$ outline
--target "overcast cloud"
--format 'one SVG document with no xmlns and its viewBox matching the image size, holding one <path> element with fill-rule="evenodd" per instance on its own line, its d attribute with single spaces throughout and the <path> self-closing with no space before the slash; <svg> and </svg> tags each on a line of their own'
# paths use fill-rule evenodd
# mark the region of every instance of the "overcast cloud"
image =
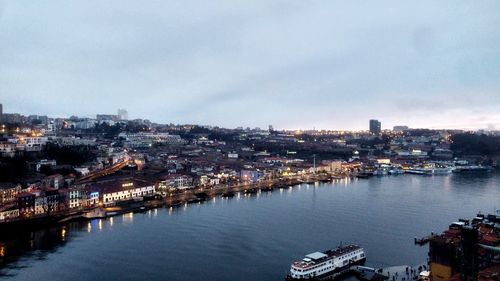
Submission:
<svg viewBox="0 0 500 281">
<path fill-rule="evenodd" d="M 98 113 L 116 113 L 117 108 L 126 108 L 131 118 L 144 118 L 163 123 L 192 123 L 234 127 L 238 126 L 265 127 L 270 124 L 278 128 L 366 129 L 370 118 L 381 119 L 383 129 L 397 125 L 408 125 L 412 127 L 500 128 L 500 1 L 289 1 L 164 1 L 47 1 L 13 0 L 0 2 L 0 99 L 5 111 L 54 116 L 92 116 Z"/>
</svg>

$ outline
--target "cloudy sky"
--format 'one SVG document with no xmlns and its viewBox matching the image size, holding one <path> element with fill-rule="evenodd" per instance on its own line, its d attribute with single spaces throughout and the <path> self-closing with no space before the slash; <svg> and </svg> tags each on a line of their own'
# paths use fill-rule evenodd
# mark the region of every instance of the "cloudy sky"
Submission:
<svg viewBox="0 0 500 281">
<path fill-rule="evenodd" d="M 0 99 L 5 111 L 54 116 L 92 116 L 98 113 L 116 113 L 117 108 L 126 108 L 131 118 L 144 118 L 163 123 L 191 123 L 235 127 L 239 126 L 289 128 L 366 129 L 370 118 L 380 119 L 383 128 L 390 128 L 394 125 L 408 125 L 412 127 L 483 128 L 500 128 L 500 1 L 338 1 L 273 1 L 267 0 L 229 1 L 138 1 L 110 0 L 58 1 L 0 0 Z"/>
</svg>

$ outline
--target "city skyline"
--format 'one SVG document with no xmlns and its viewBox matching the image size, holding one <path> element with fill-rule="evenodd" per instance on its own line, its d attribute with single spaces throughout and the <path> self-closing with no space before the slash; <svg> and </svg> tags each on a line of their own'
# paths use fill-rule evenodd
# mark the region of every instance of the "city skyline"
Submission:
<svg viewBox="0 0 500 281">
<path fill-rule="evenodd" d="M 23 114 L 16 112 L 3 112 L 5 114 L 23 116 L 26 118 L 35 118 L 39 119 L 40 117 L 54 119 L 66 119 L 77 118 L 80 120 L 95 120 L 98 122 L 107 122 L 102 118 L 113 118 L 113 122 L 118 121 L 148 121 L 146 122 L 162 125 L 167 125 L 171 124 L 177 126 L 187 125 L 215 127 L 230 129 L 236 129 L 241 128 L 254 130 L 255 129 L 265 130 L 302 131 L 306 132 L 311 131 L 333 131 L 360 132 L 364 131 L 376 134 L 381 133 L 379 132 L 372 131 L 372 121 L 378 122 L 378 130 L 387 131 L 393 131 L 400 132 L 405 130 L 418 129 L 447 130 L 484 131 L 498 131 L 497 128 L 475 128 L 431 127 L 412 127 L 402 124 L 391 126 L 382 126 L 382 121 L 374 119 L 367 120 L 368 124 L 366 128 L 354 129 L 342 129 L 320 128 L 313 127 L 311 128 L 276 128 L 271 124 L 267 126 L 246 126 L 226 127 L 218 125 L 195 123 L 158 123 L 145 118 L 138 117 L 133 119 L 128 118 L 128 111 L 123 108 L 119 108 L 114 114 L 109 112 L 97 114 L 92 116 L 88 115 L 82 115 L 78 116 L 73 114 L 70 116 L 53 116 L 30 113 Z M 0 123 L 5 123 L 4 118 L 0 118 Z M 2 109 L 3 106 L 0 102 L 0 113 L 2 113 Z M 10 121 L 11 124 L 14 121 Z"/>
<path fill-rule="evenodd" d="M 0 66 L 1 100 L 5 113 L 39 114 L 56 117 L 89 116 L 104 113 L 116 114 L 118 108 L 127 108 L 130 119 L 143 118 L 159 123 L 202 124 L 232 128 L 240 126 L 265 128 L 270 124 L 279 129 L 324 129 L 367 130 L 369 118 L 381 120 L 383 130 L 398 125 L 407 125 L 413 128 L 500 129 L 500 84 L 499 3 L 488 0 L 476 5 L 448 1 L 437 3 L 429 1 L 413 5 L 391 2 L 363 4 L 365 9 L 359 9 L 360 3 L 314 2 L 310 3 L 253 1 L 245 4 L 226 1 L 210 4 L 196 1 L 183 5 L 172 2 L 156 2 L 143 5 L 130 2 L 42 2 L 5 1 L 0 3 Z"/>
</svg>

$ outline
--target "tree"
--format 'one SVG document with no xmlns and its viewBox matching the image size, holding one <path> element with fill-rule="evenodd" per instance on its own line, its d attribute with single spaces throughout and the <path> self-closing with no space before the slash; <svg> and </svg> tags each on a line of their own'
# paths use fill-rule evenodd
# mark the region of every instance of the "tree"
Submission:
<svg viewBox="0 0 500 281">
<path fill-rule="evenodd" d="M 494 156 L 500 154 L 500 139 L 496 137 L 484 135 L 485 134 L 480 135 L 468 133 L 464 133 L 460 134 L 456 134 L 451 137 L 452 144 L 451 144 L 450 148 L 456 156 L 471 155 Z"/>
<path fill-rule="evenodd" d="M 57 144 L 52 143 L 48 143 L 45 148 L 43 152 L 44 157 L 50 159 L 56 160 L 58 164 L 67 164 L 77 166 L 89 161 L 95 159 L 96 154 L 93 147 L 89 146 L 82 145 L 76 146 L 61 146 Z"/>
</svg>

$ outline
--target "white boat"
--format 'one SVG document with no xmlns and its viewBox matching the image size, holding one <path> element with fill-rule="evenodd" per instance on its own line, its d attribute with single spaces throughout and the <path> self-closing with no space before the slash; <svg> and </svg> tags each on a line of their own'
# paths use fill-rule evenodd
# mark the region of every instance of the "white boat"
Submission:
<svg viewBox="0 0 500 281">
<path fill-rule="evenodd" d="M 400 174 L 404 174 L 405 172 L 404 170 L 400 169 L 391 169 L 389 172 L 389 174 L 394 175 Z"/>
<path fill-rule="evenodd" d="M 406 171 L 406 173 L 414 174 L 431 175 L 443 175 L 450 174 L 452 173 L 454 169 L 453 167 L 449 167 L 442 165 L 438 165 L 434 163 L 432 163 L 422 167 L 414 167 Z"/>
<path fill-rule="evenodd" d="M 291 264 L 290 274 L 287 276 L 287 280 L 291 280 L 310 279 L 332 275 L 348 269 L 353 265 L 363 264 L 366 259 L 364 249 L 359 246 L 351 244 L 346 246 L 341 246 L 335 249 L 324 251 L 326 252 L 316 252 L 306 255 L 306 257 L 299 261 L 296 261 Z"/>
</svg>

